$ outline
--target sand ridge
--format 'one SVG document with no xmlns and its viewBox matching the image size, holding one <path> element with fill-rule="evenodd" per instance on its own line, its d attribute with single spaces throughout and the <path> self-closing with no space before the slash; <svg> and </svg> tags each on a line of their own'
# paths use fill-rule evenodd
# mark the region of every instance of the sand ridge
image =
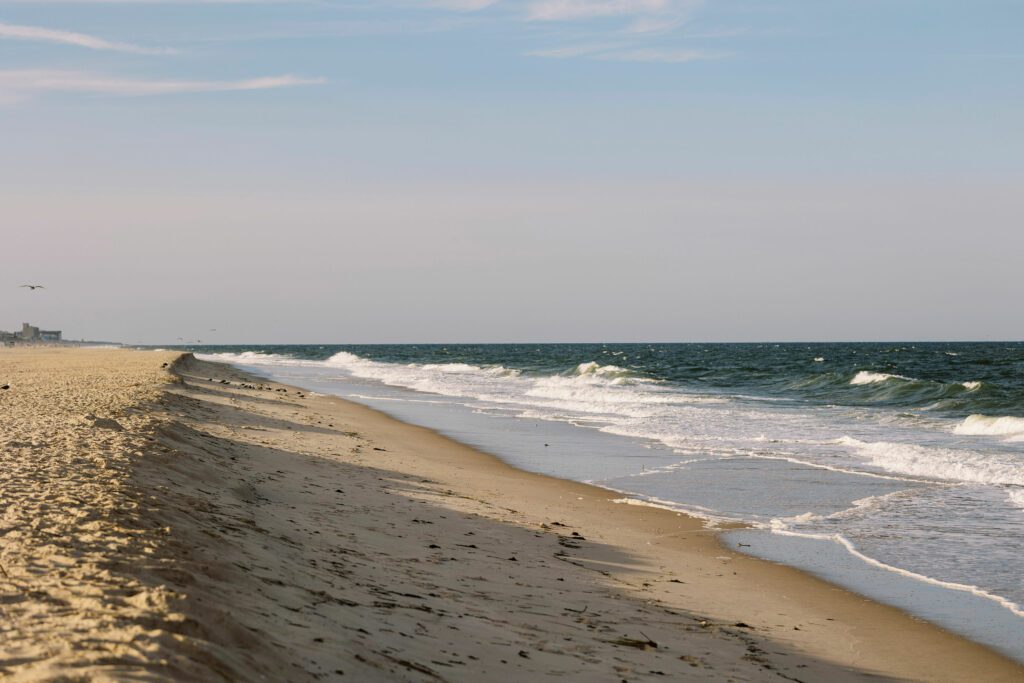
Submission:
<svg viewBox="0 0 1024 683">
<path fill-rule="evenodd" d="M 69 672 L 104 672 L 100 679 L 130 672 L 135 679 L 147 678 L 137 665 L 153 661 L 154 653 L 164 650 L 168 629 L 186 618 L 170 606 L 174 591 L 159 583 L 139 579 L 139 567 L 155 565 L 155 548 L 165 530 L 148 526 L 144 498 L 131 481 L 136 461 L 154 448 L 151 433 L 165 419 L 146 407 L 161 398 L 163 389 L 172 378 L 165 369 L 178 354 L 130 354 L 108 350 L 19 349 L 0 351 L 0 378 L 11 387 L 0 394 L 0 604 L 0 672 L 16 680 L 54 677 Z M 180 670 L 167 663 L 166 670 L 186 673 L 195 669 L 187 659 Z"/>
</svg>

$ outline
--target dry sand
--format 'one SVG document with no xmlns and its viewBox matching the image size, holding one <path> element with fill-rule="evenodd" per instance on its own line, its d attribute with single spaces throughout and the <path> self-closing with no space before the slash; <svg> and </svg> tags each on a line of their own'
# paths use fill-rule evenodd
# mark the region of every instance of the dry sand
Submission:
<svg viewBox="0 0 1024 683">
<path fill-rule="evenodd" d="M 616 495 L 594 487 L 522 472 L 471 448 L 340 399 L 315 396 L 172 353 L 102 350 L 0 349 L 0 430 L 0 678 L 12 680 L 78 680 L 636 681 L 686 677 L 695 680 L 841 680 L 1024 681 L 1024 667 L 981 646 L 799 572 L 725 550 L 700 521 L 665 510 L 615 504 Z"/>
</svg>

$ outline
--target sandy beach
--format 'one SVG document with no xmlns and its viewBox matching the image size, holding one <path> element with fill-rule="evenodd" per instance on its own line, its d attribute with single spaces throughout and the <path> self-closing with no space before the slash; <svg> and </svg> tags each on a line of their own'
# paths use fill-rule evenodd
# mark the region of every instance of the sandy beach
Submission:
<svg viewBox="0 0 1024 683">
<path fill-rule="evenodd" d="M 96 349 L 0 349 L 0 470 L 0 678 L 7 680 L 186 680 L 527 681 L 764 680 L 837 681 L 853 680 L 1010 681 L 1024 680 L 1024 666 L 966 639 L 793 569 L 726 550 L 702 521 L 668 510 L 622 504 L 620 493 L 525 472 L 468 446 L 341 399 L 314 395 L 173 352 Z"/>
</svg>

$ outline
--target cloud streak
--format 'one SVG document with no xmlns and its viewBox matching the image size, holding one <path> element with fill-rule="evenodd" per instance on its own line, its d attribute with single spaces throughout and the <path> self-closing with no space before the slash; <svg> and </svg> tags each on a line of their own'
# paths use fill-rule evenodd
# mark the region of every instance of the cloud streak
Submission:
<svg viewBox="0 0 1024 683">
<path fill-rule="evenodd" d="M 0 99 L 10 101 L 39 93 L 74 93 L 133 97 L 178 94 L 268 90 L 287 87 L 322 84 L 328 82 L 322 78 L 307 78 L 290 75 L 273 76 L 239 80 L 177 80 L 120 78 L 80 71 L 42 70 L 0 70 Z"/>
<path fill-rule="evenodd" d="M 297 4 L 306 3 L 311 0 L 0 0 L 0 4 L 21 5 L 31 4 L 36 5 L 195 5 L 218 4 L 235 4 L 239 5 L 256 4 Z"/>
<path fill-rule="evenodd" d="M 613 61 L 647 63 L 685 63 L 701 61 L 710 61 L 724 59 L 732 56 L 732 53 L 720 52 L 710 52 L 698 50 L 645 48 L 632 49 L 598 54 L 592 58 L 604 61 Z"/>
<path fill-rule="evenodd" d="M 605 43 L 601 44 L 588 44 L 574 45 L 545 49 L 534 50 L 526 53 L 527 56 L 558 59 L 565 59 L 591 56 L 597 53 L 602 53 L 625 47 L 623 43 Z"/>
<path fill-rule="evenodd" d="M 541 21 L 574 21 L 615 17 L 682 17 L 703 3 L 699 0 L 535 0 L 527 5 L 527 16 L 530 20 Z"/>
<path fill-rule="evenodd" d="M 648 14 L 663 12 L 669 4 L 669 0 L 539 0 L 530 4 L 527 9 L 528 17 L 533 20 L 548 21 L 566 21 L 628 15 Z"/>
<path fill-rule="evenodd" d="M 642 63 L 683 63 L 724 59 L 733 56 L 731 53 L 671 48 L 645 48 L 629 47 L 623 44 L 593 44 L 591 45 L 580 45 L 530 51 L 526 56 L 557 59 L 583 58 L 601 61 L 633 62 Z"/>
<path fill-rule="evenodd" d="M 55 43 L 80 47 L 95 50 L 102 50 L 151 55 L 172 54 L 173 50 L 165 48 L 150 48 L 128 43 L 114 42 L 86 34 L 68 31 L 51 29 L 42 27 L 10 24 L 0 22 L 0 38 Z"/>
<path fill-rule="evenodd" d="M 703 0 L 529 0 L 525 6 L 525 19 L 530 22 L 557 23 L 578 25 L 590 33 L 589 39 L 579 44 L 527 51 L 528 56 L 559 59 L 576 58 L 605 61 L 679 63 L 719 59 L 732 55 L 691 49 L 657 47 L 652 41 L 664 43 L 667 35 L 679 35 L 679 28 L 688 23 L 693 12 L 703 5 Z"/>
<path fill-rule="evenodd" d="M 427 0 L 424 6 L 432 8 L 460 12 L 476 12 L 487 8 L 497 3 L 500 0 Z"/>
</svg>

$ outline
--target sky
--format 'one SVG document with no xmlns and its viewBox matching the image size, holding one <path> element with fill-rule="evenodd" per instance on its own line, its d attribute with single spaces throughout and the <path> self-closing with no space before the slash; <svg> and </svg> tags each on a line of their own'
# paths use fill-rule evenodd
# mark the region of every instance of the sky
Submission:
<svg viewBox="0 0 1024 683">
<path fill-rule="evenodd" d="M 1016 0 L 396 0 L 0 0 L 0 330 L 31 322 L 79 338 L 154 344 L 201 339 L 208 343 L 902 340 L 1023 340 L 1024 154 L 1024 4 Z"/>
</svg>

